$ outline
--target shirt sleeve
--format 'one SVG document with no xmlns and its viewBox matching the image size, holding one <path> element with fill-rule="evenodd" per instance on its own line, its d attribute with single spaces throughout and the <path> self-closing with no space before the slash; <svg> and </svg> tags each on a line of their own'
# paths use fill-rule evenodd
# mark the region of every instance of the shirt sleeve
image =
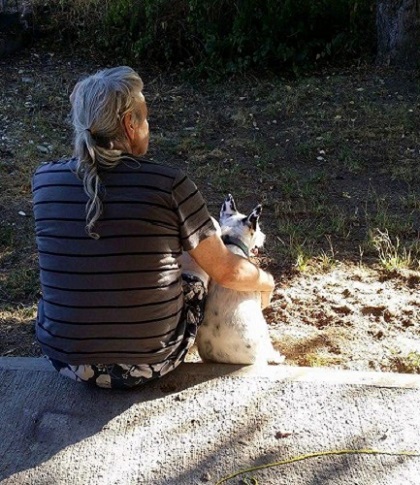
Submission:
<svg viewBox="0 0 420 485">
<path fill-rule="evenodd" d="M 217 231 L 203 198 L 196 185 L 189 178 L 185 173 L 179 171 L 172 188 L 172 193 L 175 209 L 179 219 L 181 243 L 184 250 L 188 251 L 194 249 L 203 240 L 210 236 L 214 235 Z"/>
</svg>

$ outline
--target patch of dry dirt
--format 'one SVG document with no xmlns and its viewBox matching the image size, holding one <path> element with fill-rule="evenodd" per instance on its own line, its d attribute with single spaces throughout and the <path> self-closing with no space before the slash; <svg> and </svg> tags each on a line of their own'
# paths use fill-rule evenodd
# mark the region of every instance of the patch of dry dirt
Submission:
<svg viewBox="0 0 420 485">
<path fill-rule="evenodd" d="M 400 370 L 400 357 L 409 355 L 415 352 L 420 353 L 420 330 L 416 322 L 420 322 L 419 274 L 407 273 L 384 279 L 374 270 L 341 265 L 327 274 L 303 275 L 296 278 L 289 284 L 285 283 L 277 291 L 277 298 L 267 316 L 272 322 L 271 327 L 273 338 L 290 363 L 301 365 L 324 365 L 356 370 Z"/>
</svg>

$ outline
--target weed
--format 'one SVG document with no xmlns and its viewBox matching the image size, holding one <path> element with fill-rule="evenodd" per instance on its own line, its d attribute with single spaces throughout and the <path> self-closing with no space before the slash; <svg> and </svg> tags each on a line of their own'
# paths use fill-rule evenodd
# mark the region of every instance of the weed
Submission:
<svg viewBox="0 0 420 485">
<path fill-rule="evenodd" d="M 37 304 L 23 305 L 13 305 L 7 304 L 0 307 L 0 318 L 5 320 L 10 319 L 17 323 L 25 323 L 35 318 L 37 310 Z"/>
<path fill-rule="evenodd" d="M 420 181 L 420 171 L 418 159 L 407 160 L 407 159 L 399 160 L 399 163 L 391 168 L 391 172 L 393 179 L 397 180 L 401 180 L 409 184 L 418 184 Z"/>
<path fill-rule="evenodd" d="M 336 261 L 333 256 L 332 256 L 322 249 L 320 254 L 317 258 L 317 260 L 320 266 L 321 271 L 325 272 L 329 272 L 330 271 L 335 267 L 337 262 Z"/>
<path fill-rule="evenodd" d="M 306 158 L 310 156 L 315 154 L 318 144 L 311 142 L 307 141 L 303 141 L 298 144 L 296 149 L 298 154 Z"/>
<path fill-rule="evenodd" d="M 313 257 L 313 252 L 307 244 L 305 240 L 295 233 L 290 233 L 288 239 L 282 239 L 281 237 L 277 236 L 274 244 L 273 251 L 282 261 L 292 265 L 298 271 L 303 273 L 309 270 L 311 261 Z"/>
<path fill-rule="evenodd" d="M 332 241 L 331 236 L 326 236 L 329 246 L 329 251 L 321 250 L 320 254 L 317 258 L 320 268 L 324 272 L 328 272 L 332 270 L 336 266 L 337 262 L 335 252 Z"/>
<path fill-rule="evenodd" d="M 231 117 L 237 127 L 245 128 L 250 126 L 252 123 L 252 115 L 249 111 L 249 110 L 243 107 L 239 107 Z"/>
<path fill-rule="evenodd" d="M 14 229 L 12 225 L 8 224 L 3 224 L 0 228 L 0 247 L 9 248 L 13 247 L 14 235 Z"/>
<path fill-rule="evenodd" d="M 311 259 L 311 256 L 304 251 L 302 247 L 300 247 L 295 249 L 296 254 L 295 259 L 296 261 L 294 266 L 299 272 L 303 273 L 308 271 Z"/>
<path fill-rule="evenodd" d="M 244 176 L 243 169 L 240 163 L 234 160 L 221 159 L 223 160 L 216 160 L 203 164 L 192 164 L 188 171 L 191 171 L 194 179 L 204 181 L 214 189 L 220 195 L 224 196 L 228 193 L 234 193 L 237 198 L 243 197 L 247 192 L 245 187 L 236 186 L 236 181 L 240 178 Z M 236 187 L 234 191 L 232 189 L 232 187 Z"/>
<path fill-rule="evenodd" d="M 377 197 L 375 202 L 376 208 L 372 215 L 367 214 L 367 220 L 370 227 L 379 228 L 380 230 L 389 232 L 400 235 L 410 234 L 413 229 L 413 220 L 412 215 L 408 214 L 402 217 L 398 214 L 393 213 L 390 207 L 390 203 L 387 197 Z"/>
<path fill-rule="evenodd" d="M 39 290 L 39 276 L 38 269 L 33 267 L 17 267 L 9 273 L 2 283 L 0 298 L 9 301 L 18 301 L 27 300 L 35 297 Z"/>
<path fill-rule="evenodd" d="M 337 207 L 335 211 L 333 207 L 330 213 L 330 229 L 329 234 L 332 234 L 348 239 L 350 235 L 355 222 L 354 217 L 349 217 L 341 210 Z"/>
<path fill-rule="evenodd" d="M 201 153 L 205 153 L 206 148 L 203 142 L 192 136 L 186 136 L 188 137 L 183 137 L 179 140 L 173 140 L 173 144 L 170 150 L 175 154 L 181 155 L 184 154 L 196 154 L 197 152 Z"/>
<path fill-rule="evenodd" d="M 396 270 L 411 268 L 414 263 L 411 252 L 412 251 L 400 245 L 400 240 L 397 236 L 393 242 L 387 230 L 383 231 L 377 229 L 371 236 L 372 243 L 377 251 L 378 253 L 380 263 L 384 270 L 388 272 L 392 272 Z"/>
<path fill-rule="evenodd" d="M 402 203 L 405 208 L 415 210 L 420 210 L 420 194 L 415 192 L 410 192 L 406 195 L 400 198 Z"/>
</svg>

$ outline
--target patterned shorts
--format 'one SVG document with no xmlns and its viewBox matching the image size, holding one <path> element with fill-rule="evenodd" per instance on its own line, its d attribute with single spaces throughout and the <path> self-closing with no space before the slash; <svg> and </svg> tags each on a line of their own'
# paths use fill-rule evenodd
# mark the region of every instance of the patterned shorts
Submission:
<svg viewBox="0 0 420 485">
<path fill-rule="evenodd" d="M 49 358 L 50 362 L 59 373 L 74 380 L 105 388 L 123 389 L 140 387 L 146 383 L 161 377 L 173 370 L 183 361 L 188 351 L 194 343 L 197 334 L 197 330 L 204 317 L 204 308 L 207 291 L 202 281 L 194 276 L 183 274 L 184 311 L 183 315 L 186 322 L 186 331 L 177 353 L 161 363 L 136 365 L 122 364 L 71 365 Z"/>
</svg>

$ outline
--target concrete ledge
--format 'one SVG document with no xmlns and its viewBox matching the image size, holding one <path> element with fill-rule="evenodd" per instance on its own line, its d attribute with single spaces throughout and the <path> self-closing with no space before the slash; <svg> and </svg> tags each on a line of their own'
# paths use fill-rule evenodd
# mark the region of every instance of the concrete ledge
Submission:
<svg viewBox="0 0 420 485">
<path fill-rule="evenodd" d="M 419 376 L 353 372 L 279 366 L 263 367 L 197 364 L 185 364 L 163 378 L 135 391 L 113 391 L 91 388 L 58 375 L 44 358 L 0 358 L 0 485 L 216 485 L 223 478 L 241 470 L 290 459 L 287 465 L 254 471 L 223 483 L 235 485 L 253 476 L 263 485 L 397 485 L 418 485 L 420 473 L 420 405 Z M 293 458 L 309 453 L 348 450 L 373 449 L 386 453 L 377 455 L 355 454 L 329 455 L 293 462 Z M 402 451 L 416 452 L 419 456 L 405 456 Z"/>
<path fill-rule="evenodd" d="M 182 375 L 187 378 L 192 376 L 213 377 L 223 376 L 238 377 L 253 377 L 288 382 L 306 382 L 371 386 L 391 388 L 420 389 L 420 375 L 414 374 L 403 374 L 384 372 L 362 372 L 324 368 L 299 367 L 287 366 L 247 366 L 220 364 L 186 363 L 174 372 L 176 376 Z M 0 368 L 10 370 L 56 372 L 48 362 L 43 358 L 13 357 L 0 357 Z"/>
</svg>

